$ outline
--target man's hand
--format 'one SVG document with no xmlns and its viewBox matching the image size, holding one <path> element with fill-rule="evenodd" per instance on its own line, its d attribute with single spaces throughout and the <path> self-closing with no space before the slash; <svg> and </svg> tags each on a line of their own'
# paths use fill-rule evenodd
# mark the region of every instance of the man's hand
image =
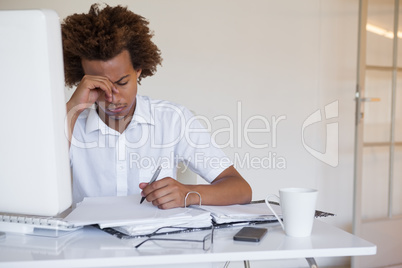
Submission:
<svg viewBox="0 0 402 268">
<path fill-rule="evenodd" d="M 140 183 L 139 187 L 143 190 L 141 194 L 146 197 L 146 200 L 161 209 L 168 209 L 178 207 L 184 207 L 184 200 L 188 192 L 193 191 L 183 184 L 170 177 L 166 177 L 162 179 L 157 181 L 156 181 L 151 184 L 145 183 Z M 187 202 L 187 205 L 196 204 L 199 199 L 198 195 L 189 195 Z"/>
<path fill-rule="evenodd" d="M 81 111 L 89 107 L 96 102 L 101 94 L 105 94 L 105 100 L 112 103 L 113 96 L 113 92 L 118 94 L 118 90 L 114 86 L 112 82 L 108 78 L 101 76 L 97 76 L 85 75 L 80 82 L 68 103 L 68 108 L 72 109 L 76 109 L 76 107 L 79 107 L 78 110 Z"/>
<path fill-rule="evenodd" d="M 112 102 L 113 98 L 113 93 L 118 93 L 118 91 L 113 84 L 108 78 L 101 76 L 97 76 L 85 75 L 77 87 L 71 98 L 67 104 L 67 113 L 69 132 L 69 140 L 71 140 L 71 137 L 75 123 L 80 113 L 87 108 L 91 106 L 98 100 L 101 95 L 104 95 L 104 99 L 109 102 Z"/>
<path fill-rule="evenodd" d="M 184 200 L 186 195 L 192 191 L 196 192 L 200 195 L 194 194 L 190 194 L 186 201 L 186 205 L 196 205 L 200 204 L 200 196 L 202 200 L 202 205 L 222 205 L 245 204 L 250 203 L 252 196 L 252 191 L 249 185 L 237 171 L 233 166 L 230 166 L 219 175 L 211 184 L 203 185 L 185 185 L 169 177 L 164 178 L 151 184 L 146 183 L 142 183 L 138 186 L 143 190 L 141 194 L 146 197 L 146 200 L 163 209 L 178 207 L 184 207 Z"/>
</svg>

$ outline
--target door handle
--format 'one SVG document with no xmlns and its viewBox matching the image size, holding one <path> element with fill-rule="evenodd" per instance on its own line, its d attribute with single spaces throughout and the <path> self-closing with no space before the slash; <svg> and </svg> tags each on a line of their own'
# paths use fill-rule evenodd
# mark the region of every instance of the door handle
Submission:
<svg viewBox="0 0 402 268">
<path fill-rule="evenodd" d="M 356 100 L 358 103 L 356 107 L 356 125 L 360 122 L 360 120 L 364 118 L 364 112 L 360 111 L 360 108 L 358 111 L 357 107 L 360 107 L 360 104 L 360 103 L 365 102 L 380 102 L 381 100 L 382 99 L 377 97 L 369 98 L 371 97 L 366 97 L 360 98 L 359 95 L 360 95 L 359 92 L 356 92 Z"/>
<path fill-rule="evenodd" d="M 360 101 L 365 102 L 377 102 L 381 101 L 381 98 L 370 98 L 366 97 L 368 98 L 360 98 Z"/>
</svg>

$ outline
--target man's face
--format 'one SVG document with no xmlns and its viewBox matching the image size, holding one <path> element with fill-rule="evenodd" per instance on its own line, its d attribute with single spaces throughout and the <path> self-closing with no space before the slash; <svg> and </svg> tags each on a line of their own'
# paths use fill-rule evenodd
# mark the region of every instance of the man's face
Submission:
<svg viewBox="0 0 402 268">
<path fill-rule="evenodd" d="M 106 61 L 96 60 L 89 60 L 83 59 L 82 64 L 85 75 L 102 76 L 110 80 L 117 89 L 118 89 L 119 93 L 113 93 L 112 103 L 107 101 L 106 102 L 104 93 L 101 94 L 96 102 L 99 107 L 99 114 L 100 116 L 106 124 L 110 124 L 111 120 L 119 120 L 131 117 L 134 113 L 136 103 L 137 85 L 137 81 L 142 69 L 134 70 L 128 50 L 124 50 L 112 59 Z"/>
</svg>

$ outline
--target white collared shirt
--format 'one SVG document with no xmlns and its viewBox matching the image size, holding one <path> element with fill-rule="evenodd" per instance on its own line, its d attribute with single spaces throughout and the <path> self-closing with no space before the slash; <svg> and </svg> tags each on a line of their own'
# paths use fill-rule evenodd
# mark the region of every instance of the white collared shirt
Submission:
<svg viewBox="0 0 402 268">
<path fill-rule="evenodd" d="M 135 194 L 140 192 L 139 183 L 149 181 L 158 166 L 162 164 L 162 170 L 158 178 L 171 177 L 176 179 L 177 163 L 182 162 L 208 182 L 212 182 L 218 175 L 232 164 L 221 149 L 217 148 L 210 134 L 190 111 L 182 106 L 165 101 L 153 100 L 147 97 L 136 95 L 136 107 L 133 118 L 127 128 L 122 134 L 108 127 L 99 117 L 95 109 L 89 108 L 81 113 L 75 124 L 70 150 L 70 160 L 73 177 L 73 202 L 77 203 L 87 196 L 121 196 Z"/>
</svg>

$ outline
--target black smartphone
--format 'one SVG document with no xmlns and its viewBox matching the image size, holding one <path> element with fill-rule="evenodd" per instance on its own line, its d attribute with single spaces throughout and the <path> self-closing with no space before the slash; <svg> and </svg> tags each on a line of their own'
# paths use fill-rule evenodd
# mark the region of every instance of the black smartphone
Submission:
<svg viewBox="0 0 402 268">
<path fill-rule="evenodd" d="M 239 241 L 258 242 L 260 241 L 263 236 L 268 232 L 267 228 L 246 227 L 245 227 L 244 227 L 236 233 L 233 238 L 234 240 Z"/>
</svg>

